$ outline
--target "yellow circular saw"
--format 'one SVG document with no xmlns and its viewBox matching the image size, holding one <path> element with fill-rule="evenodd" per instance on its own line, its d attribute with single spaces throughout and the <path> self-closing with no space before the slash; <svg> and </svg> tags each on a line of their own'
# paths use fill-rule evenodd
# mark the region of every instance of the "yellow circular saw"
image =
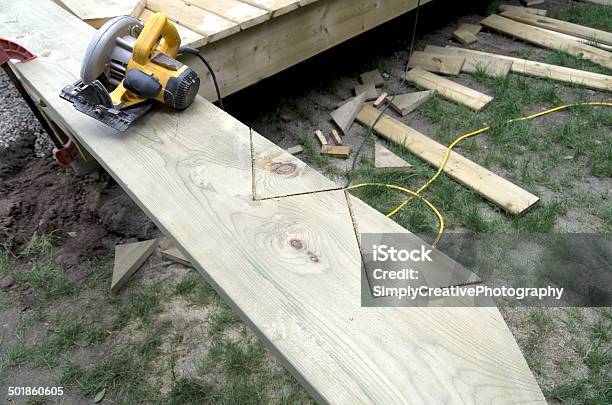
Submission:
<svg viewBox="0 0 612 405">
<path fill-rule="evenodd" d="M 189 67 L 175 59 L 180 46 L 180 38 L 174 24 L 162 13 L 156 13 L 145 23 L 131 16 L 119 16 L 109 21 L 100 28 L 87 48 L 80 74 L 80 80 L 63 88 L 59 96 L 73 103 L 76 109 L 120 131 L 124 131 L 139 117 L 148 111 L 155 100 L 175 109 L 182 110 L 191 105 L 197 94 L 200 82 L 198 75 Z"/>
</svg>

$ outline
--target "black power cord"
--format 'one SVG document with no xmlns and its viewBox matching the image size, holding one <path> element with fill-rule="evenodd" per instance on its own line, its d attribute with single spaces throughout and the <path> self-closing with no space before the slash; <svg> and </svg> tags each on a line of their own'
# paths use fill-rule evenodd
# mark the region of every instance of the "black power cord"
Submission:
<svg viewBox="0 0 612 405">
<path fill-rule="evenodd" d="M 224 110 L 223 102 L 220 90 L 216 76 L 210 64 L 206 60 L 200 53 L 197 49 L 192 48 L 188 47 L 182 47 L 178 49 L 178 54 L 189 54 L 197 56 L 204 64 L 207 68 L 211 75 L 217 95 L 219 107 Z"/>
<path fill-rule="evenodd" d="M 353 158 L 351 168 L 347 174 L 347 182 L 345 188 L 349 187 L 352 181 L 352 177 L 356 168 L 357 160 L 363 148 L 369 139 L 373 132 L 374 128 L 383 116 L 396 96 L 396 92 L 394 91 L 390 98 L 375 120 L 368 128 L 368 130 L 364 138 L 360 144 Z M 404 74 L 400 83 L 400 88 L 402 88 L 406 80 L 405 75 L 408 69 L 408 65 L 414 50 L 415 41 L 419 16 L 419 12 L 421 4 L 421 0 L 418 0 L 416 8 L 411 41 L 408 58 L 405 65 Z"/>
</svg>

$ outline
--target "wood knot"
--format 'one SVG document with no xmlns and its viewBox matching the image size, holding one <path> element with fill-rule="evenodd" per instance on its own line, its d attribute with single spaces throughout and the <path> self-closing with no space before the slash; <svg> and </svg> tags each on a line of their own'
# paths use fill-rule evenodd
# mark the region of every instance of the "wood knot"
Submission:
<svg viewBox="0 0 612 405">
<path fill-rule="evenodd" d="M 315 263 L 318 263 L 320 260 L 318 256 L 314 253 L 309 251 L 310 252 L 307 252 L 311 261 Z"/>
<path fill-rule="evenodd" d="M 303 243 L 301 240 L 297 239 L 291 239 L 290 242 L 291 247 L 292 247 L 297 250 L 300 250 L 304 248 Z"/>
<path fill-rule="evenodd" d="M 266 170 L 272 173 L 282 176 L 290 176 L 296 173 L 298 167 L 296 163 L 290 162 L 268 162 L 266 165 Z"/>
</svg>

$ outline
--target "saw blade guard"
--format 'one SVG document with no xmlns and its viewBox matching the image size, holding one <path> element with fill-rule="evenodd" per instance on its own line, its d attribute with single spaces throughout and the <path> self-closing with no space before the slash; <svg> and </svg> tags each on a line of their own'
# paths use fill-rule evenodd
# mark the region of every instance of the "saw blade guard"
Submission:
<svg viewBox="0 0 612 405">
<path fill-rule="evenodd" d="M 143 28 L 143 23 L 135 17 L 129 16 L 119 16 L 110 20 L 99 29 L 87 48 L 81 69 L 81 78 L 86 85 L 101 78 L 105 85 L 109 86 L 111 90 L 117 86 L 125 77 L 128 63 L 131 59 L 136 38 Z"/>
</svg>

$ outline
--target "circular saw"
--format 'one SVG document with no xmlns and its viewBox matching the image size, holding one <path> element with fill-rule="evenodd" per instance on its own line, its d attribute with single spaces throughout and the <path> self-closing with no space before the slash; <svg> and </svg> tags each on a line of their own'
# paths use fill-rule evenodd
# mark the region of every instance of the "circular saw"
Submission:
<svg viewBox="0 0 612 405">
<path fill-rule="evenodd" d="M 148 111 L 155 102 L 160 102 L 173 109 L 184 110 L 194 101 L 198 91 L 200 82 L 198 75 L 189 67 L 175 59 L 180 46 L 180 37 L 174 24 L 162 13 L 156 13 L 145 23 L 132 16 L 119 16 L 109 21 L 99 29 L 87 48 L 80 74 L 80 80 L 62 89 L 60 96 L 74 104 L 76 109 L 120 131 L 124 131 L 136 120 Z"/>
</svg>

